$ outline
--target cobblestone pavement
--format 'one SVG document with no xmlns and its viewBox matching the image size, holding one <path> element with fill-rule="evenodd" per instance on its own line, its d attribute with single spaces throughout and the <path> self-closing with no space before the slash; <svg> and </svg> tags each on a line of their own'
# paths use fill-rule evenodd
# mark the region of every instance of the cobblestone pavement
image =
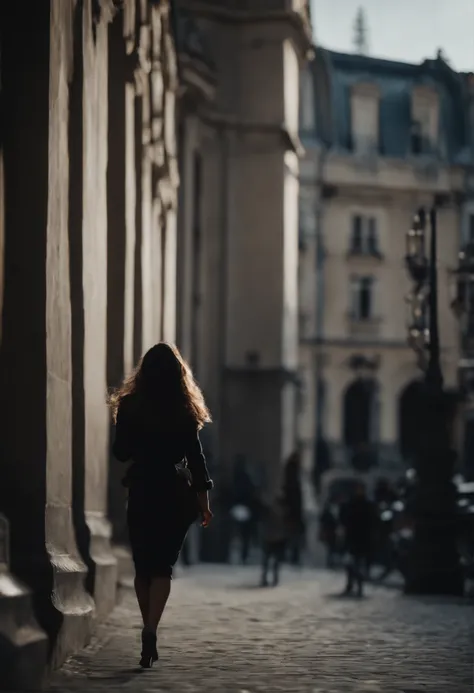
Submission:
<svg viewBox="0 0 474 693">
<path fill-rule="evenodd" d="M 52 679 L 49 691 L 57 693 L 103 692 L 174 693 L 374 693 L 472 693 L 474 689 L 473 666 L 473 642 L 474 610 L 472 605 L 453 600 L 406 598 L 394 590 L 370 586 L 363 600 L 336 597 L 343 585 L 341 576 L 322 571 L 285 571 L 280 588 L 257 589 L 258 576 L 255 569 L 196 567 L 174 581 L 172 595 L 160 631 L 160 663 L 151 670 L 140 672 L 137 667 L 141 623 L 132 592 L 127 590 L 109 622 L 99 630 L 98 636 L 84 652 L 69 661 Z"/>
</svg>

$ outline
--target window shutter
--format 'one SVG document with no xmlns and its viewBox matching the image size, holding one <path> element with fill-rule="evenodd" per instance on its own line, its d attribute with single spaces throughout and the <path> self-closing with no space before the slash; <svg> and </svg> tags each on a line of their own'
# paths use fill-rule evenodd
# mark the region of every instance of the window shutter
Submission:
<svg viewBox="0 0 474 693">
<path fill-rule="evenodd" d="M 474 213 L 470 213 L 472 214 L 469 214 L 468 225 L 468 243 L 474 243 Z"/>
<path fill-rule="evenodd" d="M 377 221 L 375 217 L 370 217 L 368 220 L 367 245 L 368 251 L 370 253 L 374 253 L 378 252 L 378 246 Z"/>
<path fill-rule="evenodd" d="M 358 319 L 360 311 L 360 281 L 358 277 L 353 276 L 350 278 L 349 291 L 349 311 L 351 319 Z"/>
<path fill-rule="evenodd" d="M 351 249 L 356 252 L 361 252 L 363 243 L 362 218 L 359 214 L 352 217 L 352 230 L 351 245 Z"/>
</svg>

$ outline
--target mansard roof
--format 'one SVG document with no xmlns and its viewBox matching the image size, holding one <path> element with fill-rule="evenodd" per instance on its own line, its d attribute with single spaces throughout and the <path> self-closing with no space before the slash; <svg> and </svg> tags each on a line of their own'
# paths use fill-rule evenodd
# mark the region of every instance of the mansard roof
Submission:
<svg viewBox="0 0 474 693">
<path fill-rule="evenodd" d="M 311 68 L 314 79 L 316 118 L 316 134 L 322 135 L 318 131 L 321 109 L 330 109 L 325 118 L 331 122 L 331 132 L 326 138 L 334 149 L 350 151 L 351 135 L 350 98 L 352 87 L 359 83 L 373 84 L 377 89 L 380 99 L 380 132 L 379 141 L 381 154 L 389 157 L 402 158 L 407 156 L 410 150 L 411 116 L 411 101 L 413 90 L 418 86 L 428 86 L 436 91 L 440 100 L 440 158 L 452 162 L 461 162 L 465 159 L 468 139 L 467 132 L 466 93 L 464 76 L 453 71 L 440 54 L 434 59 L 428 59 L 419 64 L 413 64 L 361 55 L 341 53 L 317 48 Z M 326 99 L 326 106 L 320 103 L 320 99 Z M 321 85 L 327 85 L 322 90 Z"/>
</svg>

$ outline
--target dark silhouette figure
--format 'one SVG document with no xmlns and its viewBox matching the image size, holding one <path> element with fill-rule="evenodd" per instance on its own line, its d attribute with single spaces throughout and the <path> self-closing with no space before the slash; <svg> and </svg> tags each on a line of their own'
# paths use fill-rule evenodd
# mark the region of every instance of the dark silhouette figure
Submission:
<svg viewBox="0 0 474 693">
<path fill-rule="evenodd" d="M 286 464 L 284 472 L 283 491 L 284 502 L 288 510 L 288 518 L 290 533 L 289 541 L 290 557 L 290 562 L 294 565 L 300 565 L 301 559 L 301 551 L 304 538 L 305 526 L 303 512 L 303 501 L 301 483 L 301 460 L 299 452 L 295 451 L 289 458 Z"/>
<path fill-rule="evenodd" d="M 375 486 L 374 493 L 374 499 L 377 504 L 384 504 L 389 505 L 396 501 L 398 497 L 397 494 L 389 480 L 383 478 L 379 478 Z"/>
<path fill-rule="evenodd" d="M 212 487 L 198 432 L 210 419 L 210 415 L 190 370 L 175 347 L 164 343 L 159 343 L 150 349 L 141 360 L 136 370 L 109 399 L 116 424 L 116 434 L 113 451 L 118 460 L 131 463 L 122 482 L 128 489 L 127 523 L 135 568 L 135 589 L 143 620 L 141 666 L 148 668 L 158 659 L 156 631 L 169 596 L 172 573 L 190 525 L 201 515 L 203 526 L 208 526 L 212 516 L 209 506 L 208 492 Z"/>
<path fill-rule="evenodd" d="M 238 537 L 240 546 L 240 558 L 243 565 L 247 563 L 249 556 L 250 548 L 255 532 L 258 510 L 257 490 L 247 468 L 244 456 L 238 456 L 235 462 L 234 472 L 233 489 L 231 495 L 231 515 L 236 533 Z"/>
<path fill-rule="evenodd" d="M 365 573 L 372 551 L 374 533 L 377 525 L 377 512 L 375 504 L 367 498 L 365 485 L 357 484 L 353 496 L 341 509 L 340 519 L 344 534 L 345 550 L 349 557 L 347 568 L 347 581 L 345 593 L 350 594 L 356 586 L 358 596 L 363 596 L 363 588 Z"/>
<path fill-rule="evenodd" d="M 321 492 L 321 483 L 324 473 L 331 468 L 331 457 L 328 443 L 322 437 L 318 437 L 316 442 L 315 457 L 315 462 L 313 470 L 313 479 L 317 495 L 319 496 Z"/>
<path fill-rule="evenodd" d="M 269 585 L 268 576 L 270 568 L 273 574 L 272 585 L 274 586 L 278 585 L 280 566 L 284 558 L 285 549 L 289 534 L 288 519 L 288 512 L 283 498 L 279 497 L 271 506 L 264 511 L 263 528 L 263 556 L 262 577 L 261 584 L 265 587 Z"/>
<path fill-rule="evenodd" d="M 322 512 L 320 518 L 320 531 L 319 535 L 320 541 L 326 546 L 326 566 L 331 569 L 335 567 L 335 560 L 337 555 L 338 543 L 339 511 L 339 507 L 337 503 L 327 503 Z"/>
</svg>

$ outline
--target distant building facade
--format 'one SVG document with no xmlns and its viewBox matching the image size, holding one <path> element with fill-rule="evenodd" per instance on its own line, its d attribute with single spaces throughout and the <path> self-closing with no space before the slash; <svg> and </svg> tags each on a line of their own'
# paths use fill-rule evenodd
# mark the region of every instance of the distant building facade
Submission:
<svg viewBox="0 0 474 693">
<path fill-rule="evenodd" d="M 470 218 L 465 202 L 466 168 L 470 158 L 464 77 L 453 72 L 441 57 L 415 65 L 319 50 L 302 77 L 300 135 L 307 153 L 301 167 L 300 215 L 300 360 L 305 396 L 300 416 L 300 434 L 308 468 L 317 465 L 319 477 L 327 469 L 353 471 L 372 476 L 398 477 L 411 458 L 416 426 L 416 396 L 420 373 L 414 353 L 407 344 L 406 297 L 412 287 L 405 268 L 405 235 L 419 206 L 439 204 L 439 311 L 443 370 L 447 387 L 456 386 L 459 355 L 458 325 L 450 307 L 449 274 L 456 265 L 460 242 Z"/>
<path fill-rule="evenodd" d="M 226 516 L 236 465 L 245 468 L 263 494 L 271 495 L 281 482 L 280 473 L 284 460 L 297 444 L 296 415 L 298 387 L 298 189 L 300 144 L 298 138 L 299 75 L 311 47 L 309 4 L 306 0 L 209 0 L 200 2 L 178 0 L 178 32 L 182 87 L 179 107 L 181 192 L 178 228 L 179 319 L 177 326 L 178 343 L 191 362 L 214 414 L 214 423 L 202 436 L 216 477 L 216 502 L 220 502 L 220 522 L 206 533 L 206 540 L 223 547 L 217 558 L 227 558 L 228 537 L 215 538 L 212 532 L 226 534 Z"/>
</svg>

